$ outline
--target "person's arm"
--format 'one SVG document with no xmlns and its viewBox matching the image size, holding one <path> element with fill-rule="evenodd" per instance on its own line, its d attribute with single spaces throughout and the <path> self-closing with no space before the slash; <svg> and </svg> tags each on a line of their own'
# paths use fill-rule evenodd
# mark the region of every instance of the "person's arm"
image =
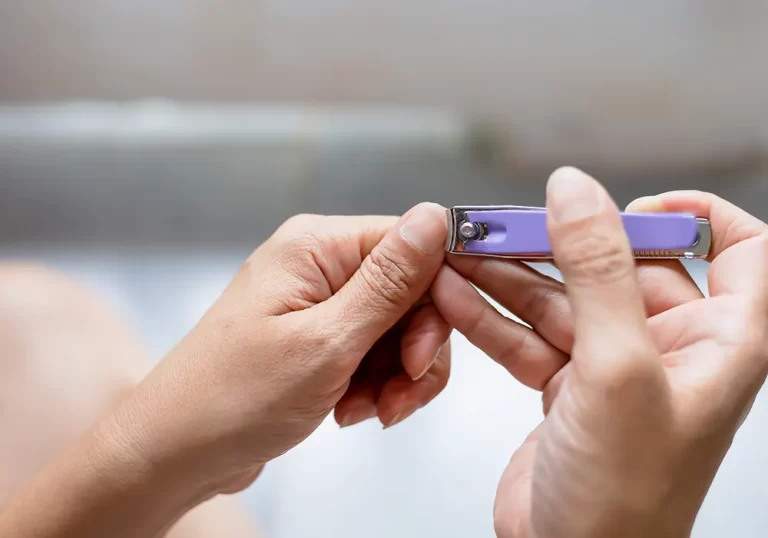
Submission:
<svg viewBox="0 0 768 538">
<path fill-rule="evenodd" d="M 116 424 L 113 417 L 108 417 L 96 429 L 85 436 L 81 442 L 52 462 L 42 473 L 26 484 L 0 508 L 0 532 L 1 536 L 76 538 L 105 536 L 150 537 L 162 535 L 186 512 L 207 498 L 210 493 L 203 484 L 196 483 L 193 469 L 186 468 L 183 461 L 174 461 L 171 454 L 163 455 L 161 445 L 146 437 L 139 442 L 132 434 Z"/>
<path fill-rule="evenodd" d="M 329 217 L 305 216 L 291 219 L 255 252 L 196 328 L 153 370 L 118 409 L 0 507 L 0 536 L 19 538 L 139 538 L 159 536 L 192 507 L 216 494 L 237 492 L 251 484 L 265 464 L 302 441 L 333 411 L 342 426 L 376 417 L 389 427 L 429 403 L 445 387 L 450 362 L 449 327 L 424 295 L 443 261 L 447 229 L 444 208 L 425 203 L 399 219 L 386 217 Z"/>
<path fill-rule="evenodd" d="M 496 260 L 450 260 L 433 283 L 432 298 L 449 323 L 530 387 L 542 390 L 544 419 L 512 457 L 496 491 L 495 524 L 499 538 L 561 537 L 583 538 L 686 538 L 717 471 L 768 372 L 768 225 L 724 200 L 703 192 L 673 192 L 635 202 L 630 210 L 691 213 L 710 220 L 713 238 L 708 276 L 708 295 L 706 299 L 679 262 L 649 262 L 637 268 L 616 206 L 602 186 L 582 172 L 568 167 L 555 172 L 547 187 L 548 229 L 555 259 L 564 283 L 534 274 L 530 269 Z M 520 326 L 500 316 L 464 277 L 516 314 L 530 304 L 538 305 L 520 317 L 536 329 L 536 336 L 519 345 Z M 543 338 L 569 358 L 558 361 L 542 356 L 533 361 L 516 353 Z M 455 298 L 462 297 L 463 311 L 454 310 Z"/>
</svg>

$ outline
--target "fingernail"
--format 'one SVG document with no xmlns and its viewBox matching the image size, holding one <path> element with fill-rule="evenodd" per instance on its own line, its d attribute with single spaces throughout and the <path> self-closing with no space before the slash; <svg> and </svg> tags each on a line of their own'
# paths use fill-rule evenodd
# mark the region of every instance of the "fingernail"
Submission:
<svg viewBox="0 0 768 538">
<path fill-rule="evenodd" d="M 445 211 L 440 205 L 429 203 L 423 203 L 410 210 L 403 218 L 403 223 L 400 229 L 400 234 L 416 248 L 426 254 L 434 254 L 443 250 L 447 232 L 447 223 Z"/>
<path fill-rule="evenodd" d="M 437 352 L 434 356 L 426 365 L 423 370 L 417 375 L 411 378 L 413 381 L 417 381 L 423 377 L 430 369 L 437 359 L 444 346 L 444 344 L 440 346 Z"/>
<path fill-rule="evenodd" d="M 646 212 L 659 211 L 662 209 L 658 198 L 654 196 L 645 196 L 637 199 L 631 202 L 625 209 L 626 212 Z"/>
<path fill-rule="evenodd" d="M 578 169 L 568 167 L 559 169 L 552 174 L 547 184 L 547 206 L 554 223 L 565 223 L 584 219 L 599 213 L 602 208 L 604 197 L 603 190 L 596 181 Z"/>
<path fill-rule="evenodd" d="M 388 423 L 383 426 L 383 429 L 388 429 L 403 421 L 413 414 L 417 410 L 415 409 L 411 410 L 402 412 L 395 415 Z"/>
<path fill-rule="evenodd" d="M 348 427 L 362 422 L 376 416 L 376 408 L 372 406 L 362 406 L 358 408 L 354 408 L 347 412 L 339 422 L 340 428 Z"/>
</svg>

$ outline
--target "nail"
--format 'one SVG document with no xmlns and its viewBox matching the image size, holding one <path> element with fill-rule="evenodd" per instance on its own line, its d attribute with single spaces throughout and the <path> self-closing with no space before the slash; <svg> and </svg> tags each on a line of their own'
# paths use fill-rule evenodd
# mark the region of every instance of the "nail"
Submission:
<svg viewBox="0 0 768 538">
<path fill-rule="evenodd" d="M 377 409 L 372 406 L 361 406 L 357 408 L 353 408 L 344 415 L 339 422 L 340 428 L 345 428 L 362 422 L 376 416 Z"/>
<path fill-rule="evenodd" d="M 442 344 L 438 349 L 438 350 L 434 356 L 426 365 L 422 371 L 417 375 L 411 378 L 413 381 L 417 381 L 423 377 L 430 369 L 437 359 L 441 352 L 445 344 Z"/>
<path fill-rule="evenodd" d="M 417 409 L 413 409 L 409 411 L 403 411 L 395 415 L 388 423 L 383 426 L 383 429 L 388 429 L 403 421 L 413 414 Z"/>
<path fill-rule="evenodd" d="M 426 254 L 435 254 L 443 251 L 447 230 L 447 221 L 444 210 L 441 206 L 431 203 L 422 203 L 410 210 L 403 218 L 403 223 L 400 229 L 400 234 L 417 249 Z"/>
<path fill-rule="evenodd" d="M 584 219 L 599 213 L 602 209 L 606 197 L 602 188 L 595 180 L 576 168 L 566 167 L 554 171 L 547 184 L 547 206 L 554 223 L 565 223 Z"/>
<path fill-rule="evenodd" d="M 655 212 L 663 210 L 661 203 L 657 197 L 653 196 L 645 196 L 632 201 L 625 209 L 626 212 Z"/>
</svg>

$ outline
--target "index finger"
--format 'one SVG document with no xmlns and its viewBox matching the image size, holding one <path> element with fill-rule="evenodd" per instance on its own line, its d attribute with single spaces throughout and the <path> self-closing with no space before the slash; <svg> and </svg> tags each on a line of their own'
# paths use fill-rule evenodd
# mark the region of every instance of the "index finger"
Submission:
<svg viewBox="0 0 768 538">
<path fill-rule="evenodd" d="M 765 277 L 768 261 L 765 254 L 768 225 L 735 205 L 713 194 L 699 191 L 675 191 L 640 199 L 630 204 L 633 210 L 665 212 L 688 212 L 709 220 L 712 233 L 712 246 L 707 260 L 713 263 L 708 276 L 710 295 L 741 293 L 753 295 L 765 286 Z"/>
<path fill-rule="evenodd" d="M 249 258 L 239 275 L 250 280 L 261 311 L 270 316 L 282 315 L 326 300 L 340 289 L 359 267 L 363 260 L 397 222 L 398 217 L 380 216 L 338 216 L 298 215 L 286 220 Z"/>
<path fill-rule="evenodd" d="M 701 191 L 689 190 L 687 191 L 672 191 L 653 196 L 637 199 L 627 207 L 627 211 L 664 212 L 686 212 L 709 220 L 712 231 L 712 246 L 707 261 L 712 261 L 720 254 L 736 244 L 764 233 L 768 230 L 768 225 L 748 213 L 737 206 L 713 194 Z"/>
</svg>

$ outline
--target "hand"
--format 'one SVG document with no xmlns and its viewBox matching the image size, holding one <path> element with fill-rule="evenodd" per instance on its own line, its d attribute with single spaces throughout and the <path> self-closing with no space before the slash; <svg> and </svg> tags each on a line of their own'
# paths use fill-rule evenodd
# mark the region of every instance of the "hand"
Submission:
<svg viewBox="0 0 768 538">
<path fill-rule="evenodd" d="M 501 538 L 578 536 L 686 536 L 725 453 L 765 379 L 768 362 L 768 232 L 765 224 L 713 195 L 692 192 L 672 193 L 639 201 L 630 210 L 687 211 L 710 219 L 714 236 L 709 277 L 710 298 L 704 298 L 679 264 L 651 262 L 635 267 L 614 203 L 597 183 L 576 170 L 559 170 L 548 184 L 549 227 L 556 260 L 565 280 L 565 287 L 520 265 L 488 260 L 455 261 L 441 271 L 432 288 L 433 300 L 447 320 L 527 384 L 544 390 L 545 419 L 512 458 L 499 486 L 495 512 L 497 532 Z M 459 270 L 531 325 L 529 329 L 505 319 L 462 281 Z M 465 317 L 452 308 L 448 291 L 463 298 Z"/>
<path fill-rule="evenodd" d="M 449 326 L 438 313 L 426 292 L 443 263 L 447 224 L 444 208 L 422 203 L 400 219 L 385 217 L 333 217 L 303 216 L 290 219 L 248 259 L 225 292 L 193 330 L 121 405 L 78 443 L 12 496 L 0 511 L 1 535 L 47 537 L 160 536 L 189 509 L 217 494 L 235 492 L 249 485 L 259 475 L 264 463 L 285 452 L 309 435 L 334 408 L 340 425 L 349 425 L 377 416 L 386 427 L 399 422 L 434 398 L 447 383 L 450 365 Z"/>
<path fill-rule="evenodd" d="M 263 464 L 285 452 L 307 437 L 335 407 L 337 422 L 347 426 L 377 416 L 385 426 L 393 426 L 430 401 L 442 390 L 448 379 L 450 363 L 449 328 L 425 294 L 443 261 L 447 227 L 444 209 L 433 204 L 421 204 L 401 218 L 300 216 L 289 220 L 249 258 L 225 292 L 186 339 L 156 368 L 110 424 L 120 437 L 127 427 L 132 444 L 141 446 L 151 459 L 157 453 L 174 455 L 175 460 L 184 461 L 217 492 L 239 490 L 252 482 Z"/>
</svg>

